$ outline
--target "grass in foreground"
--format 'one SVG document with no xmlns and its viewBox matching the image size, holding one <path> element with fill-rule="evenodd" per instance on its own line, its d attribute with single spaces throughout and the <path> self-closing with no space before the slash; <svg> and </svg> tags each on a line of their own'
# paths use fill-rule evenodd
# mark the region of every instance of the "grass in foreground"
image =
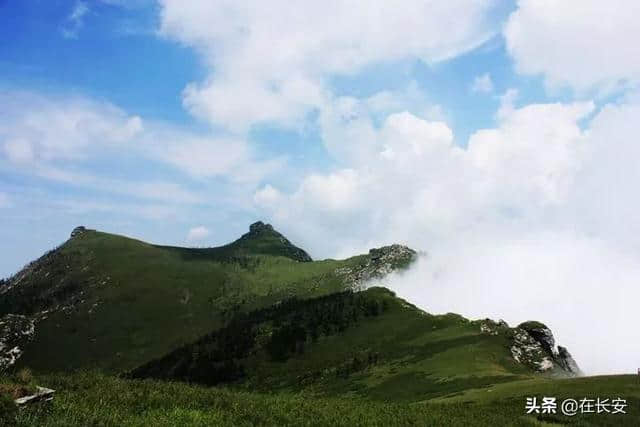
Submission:
<svg viewBox="0 0 640 427">
<path fill-rule="evenodd" d="M 632 426 L 640 425 L 640 387 L 635 376 L 596 377 L 567 380 L 534 380 L 498 385 L 490 392 L 486 389 L 476 390 L 446 399 L 434 400 L 417 404 L 399 404 L 376 402 L 358 398 L 318 398 L 304 394 L 263 394 L 233 391 L 219 388 L 207 388 L 178 383 L 153 381 L 124 380 L 95 373 L 84 373 L 52 375 L 36 378 L 43 385 L 57 389 L 56 397 L 52 404 L 31 407 L 20 411 L 16 422 L 21 426 L 85 426 L 89 425 L 112 426 L 140 426 L 211 425 L 234 426 L 271 425 L 328 425 L 363 426 L 411 425 L 492 426 L 506 425 L 515 426 L 550 425 L 594 426 L 601 425 Z M 628 415 L 594 415 L 572 417 L 524 415 L 524 396 L 544 394 L 575 397 L 617 394 L 629 401 Z"/>
</svg>

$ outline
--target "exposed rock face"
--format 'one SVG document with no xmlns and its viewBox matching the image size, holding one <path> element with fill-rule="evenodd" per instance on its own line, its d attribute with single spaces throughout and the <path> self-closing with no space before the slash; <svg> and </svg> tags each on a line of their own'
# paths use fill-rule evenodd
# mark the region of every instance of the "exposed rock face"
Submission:
<svg viewBox="0 0 640 427">
<path fill-rule="evenodd" d="M 366 283 L 373 280 L 382 278 L 393 271 L 407 266 L 416 258 L 417 252 L 405 246 L 397 244 L 393 245 L 370 249 L 368 256 L 363 263 L 355 267 L 346 267 L 340 268 L 335 271 L 338 275 L 343 277 L 344 282 L 353 289 L 363 289 Z"/>
<path fill-rule="evenodd" d="M 549 353 L 553 352 L 555 348 L 555 340 L 551 331 L 548 327 L 541 323 L 532 321 L 521 323 L 518 327 L 523 329 L 530 335 L 538 342 L 540 343 L 545 351 Z"/>
<path fill-rule="evenodd" d="M 29 318 L 22 315 L 8 314 L 0 318 L 0 373 L 13 365 L 22 354 L 24 345 L 32 339 L 35 331 L 34 322 Z"/>
<path fill-rule="evenodd" d="M 249 235 L 257 235 L 266 232 L 275 232 L 275 231 L 271 224 L 266 224 L 261 221 L 258 221 L 250 225 L 249 230 Z"/>
<path fill-rule="evenodd" d="M 511 345 L 510 349 L 513 357 L 516 361 L 532 368 L 540 372 L 549 372 L 560 375 L 576 376 L 580 374 L 580 370 L 577 364 L 565 347 L 555 348 L 555 339 L 550 329 L 540 322 L 529 321 L 521 324 L 512 330 L 511 339 Z"/>
<path fill-rule="evenodd" d="M 480 331 L 484 334 L 492 335 L 496 336 L 509 330 L 510 330 L 508 325 L 505 321 L 501 320 L 497 322 L 491 319 L 486 319 L 480 321 Z"/>
<path fill-rule="evenodd" d="M 566 348 L 559 346 L 555 348 L 555 339 L 550 329 L 542 323 L 531 321 L 522 323 L 517 328 L 512 328 L 503 320 L 496 322 L 490 319 L 479 320 L 480 333 L 496 336 L 504 335 L 510 338 L 510 349 L 513 359 L 517 362 L 526 366 L 535 371 L 550 373 L 561 376 L 576 376 L 581 374 L 579 367 Z"/>
<path fill-rule="evenodd" d="M 546 348 L 523 328 L 518 327 L 513 330 L 512 339 L 512 343 L 510 348 L 512 356 L 518 362 L 540 372 L 544 372 L 553 368 L 553 362 L 551 358 L 551 354 L 544 349 Z"/>
<path fill-rule="evenodd" d="M 73 238 L 82 234 L 88 230 L 83 226 L 79 226 L 75 228 L 71 231 L 70 238 Z"/>
<path fill-rule="evenodd" d="M 558 362 L 563 369 L 576 375 L 580 375 L 581 371 L 579 367 L 571 355 L 565 347 L 558 346 Z"/>
</svg>

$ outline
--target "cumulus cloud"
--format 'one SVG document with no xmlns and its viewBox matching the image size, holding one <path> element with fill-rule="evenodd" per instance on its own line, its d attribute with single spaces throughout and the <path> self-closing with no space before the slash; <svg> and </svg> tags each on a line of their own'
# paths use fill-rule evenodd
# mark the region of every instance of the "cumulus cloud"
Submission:
<svg viewBox="0 0 640 427">
<path fill-rule="evenodd" d="M 491 93 L 493 90 L 493 82 L 489 73 L 485 73 L 475 78 L 471 86 L 471 91 L 481 93 Z"/>
<path fill-rule="evenodd" d="M 502 317 L 513 324 L 530 319 L 545 321 L 553 328 L 560 342 L 569 346 L 588 373 L 623 372 L 633 370 L 640 350 L 633 327 L 640 319 L 630 305 L 640 297 L 637 287 L 640 259 L 640 224 L 633 212 L 640 208 L 632 183 L 639 181 L 637 168 L 632 165 L 638 154 L 634 139 L 640 128 L 631 117 L 639 112 L 637 99 L 604 107 L 592 118 L 595 106 L 590 102 L 537 104 L 515 107 L 515 91 L 509 91 L 504 97 L 495 128 L 476 131 L 465 148 L 453 144 L 453 133 L 444 122 L 431 121 L 407 112 L 389 114 L 380 126 L 369 125 L 367 160 L 327 174 L 313 174 L 306 177 L 295 191 L 286 194 L 273 187 L 266 187 L 255 194 L 254 201 L 299 242 L 316 249 L 315 257 L 344 255 L 397 241 L 428 252 L 430 256 L 405 275 L 393 278 L 389 284 L 403 296 L 432 312 L 454 311 L 474 317 Z M 608 351 L 593 350 L 594 342 Z M 590 119 L 585 129 L 579 123 Z"/>
<path fill-rule="evenodd" d="M 193 134 L 189 132 L 169 130 L 165 128 L 159 131 L 151 131 L 145 137 L 144 152 L 150 157 L 172 166 L 196 179 L 202 180 L 217 177 L 225 177 L 234 182 L 251 184 L 258 181 L 285 165 L 287 159 L 281 156 L 258 161 L 251 145 L 246 139 Z M 153 141 L 163 141 L 159 145 Z"/>
<path fill-rule="evenodd" d="M 517 70 L 522 73 L 543 75 L 550 87 L 568 86 L 580 91 L 595 89 L 605 93 L 630 84 L 637 84 L 640 78 L 640 46 L 630 41 L 640 38 L 640 29 L 635 18 L 640 12 L 640 3 L 634 0 L 619 0 L 614 5 L 598 0 L 586 0 L 578 2 L 558 2 L 551 0 L 519 0 L 517 9 L 509 18 L 504 30 L 508 51 L 514 59 Z"/>
<path fill-rule="evenodd" d="M 3 101 L 0 105 L 0 164 L 19 172 L 69 184 L 117 194 L 172 203 L 198 204 L 204 201 L 204 197 L 184 186 L 192 179 L 222 178 L 233 184 L 251 185 L 284 164 L 285 158 L 258 160 L 246 140 L 194 133 L 166 123 L 151 122 L 143 123 L 142 119 L 110 104 L 79 96 L 46 96 L 32 92 L 6 91 L 0 94 Z M 121 164 L 132 159 L 149 164 L 168 166 L 185 175 L 176 181 L 163 178 L 142 179 L 136 176 L 136 171 L 125 171 Z M 102 165 L 99 172 L 94 171 L 95 163 Z"/>
<path fill-rule="evenodd" d="M 205 81 L 191 83 L 184 91 L 184 105 L 197 116 L 240 132 L 259 122 L 273 122 L 283 126 L 295 127 L 311 111 L 324 105 L 331 96 L 326 84 L 327 76 L 356 73 L 366 65 L 411 58 L 431 63 L 455 56 L 480 44 L 494 34 L 489 12 L 497 5 L 494 1 L 468 1 L 458 0 L 446 2 L 415 0 L 403 3 L 402 7 L 383 1 L 356 2 L 337 0 L 326 3 L 293 3 L 279 0 L 268 2 L 259 1 L 237 2 L 224 0 L 183 2 L 175 0 L 161 0 L 161 33 L 197 49 L 213 70 Z"/>
<path fill-rule="evenodd" d="M 188 232 L 186 240 L 187 239 L 188 242 L 196 242 L 201 241 L 207 238 L 210 234 L 210 232 L 206 227 L 202 226 L 192 227 Z"/>
<path fill-rule="evenodd" d="M 29 165 L 59 161 L 83 159 L 89 150 L 102 146 L 114 148 L 131 140 L 143 131 L 142 120 L 137 116 L 129 115 L 110 104 L 94 101 L 88 98 L 71 96 L 62 98 L 42 96 L 32 92 L 5 92 L 0 93 L 3 102 L 0 106 L 0 149 L 10 161 L 18 164 Z"/>
</svg>

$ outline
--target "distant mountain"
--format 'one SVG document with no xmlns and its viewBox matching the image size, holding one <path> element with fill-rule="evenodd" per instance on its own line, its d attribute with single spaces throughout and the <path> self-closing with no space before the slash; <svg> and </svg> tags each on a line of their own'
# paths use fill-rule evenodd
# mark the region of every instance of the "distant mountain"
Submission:
<svg viewBox="0 0 640 427">
<path fill-rule="evenodd" d="M 28 367 L 38 372 L 67 371 L 88 367 L 132 376 L 189 381 L 210 385 L 223 384 L 254 390 L 311 390 L 323 394 L 350 393 L 388 400 L 413 401 L 535 375 L 569 376 L 578 374 L 578 368 L 566 349 L 556 346 L 551 331 L 539 322 L 528 322 L 515 328 L 489 320 L 471 321 L 454 314 L 436 316 L 425 313 L 381 286 L 387 273 L 408 267 L 418 254 L 404 245 L 385 246 L 348 259 L 315 261 L 269 225 L 258 221 L 239 239 L 222 247 L 197 249 L 153 245 L 139 240 L 77 227 L 69 240 L 24 268 L 0 286 L 0 369 Z"/>
</svg>

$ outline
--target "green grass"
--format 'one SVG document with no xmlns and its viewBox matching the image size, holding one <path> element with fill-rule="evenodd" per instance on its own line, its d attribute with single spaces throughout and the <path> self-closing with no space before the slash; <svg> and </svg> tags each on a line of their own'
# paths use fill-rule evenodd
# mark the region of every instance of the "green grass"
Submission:
<svg viewBox="0 0 640 427">
<path fill-rule="evenodd" d="M 206 249 L 183 249 L 160 247 L 120 236 L 99 232 L 89 231 L 63 244 L 50 258 L 46 267 L 32 273 L 18 290 L 2 296 L 4 312 L 28 312 L 46 308 L 59 300 L 69 305 L 63 297 L 70 293 L 74 296 L 68 309 L 50 313 L 38 323 L 34 341 L 27 346 L 19 364 L 42 372 L 92 367 L 114 372 L 130 369 L 193 340 L 220 326 L 237 311 L 245 311 L 266 306 L 293 295 L 307 297 L 327 294 L 344 289 L 344 285 L 334 272 L 337 268 L 362 262 L 362 256 L 343 261 L 298 262 L 290 258 L 259 253 L 250 255 L 245 244 L 238 255 L 227 248 L 219 253 Z"/>
<path fill-rule="evenodd" d="M 294 426 L 405 426 L 513 426 L 558 425 L 585 426 L 636 426 L 640 424 L 640 386 L 634 376 L 597 377 L 554 381 L 541 379 L 497 385 L 489 392 L 484 389 L 445 399 L 437 399 L 415 404 L 378 402 L 360 398 L 320 398 L 303 393 L 261 394 L 167 382 L 144 380 L 124 380 L 95 373 L 82 372 L 68 375 L 58 374 L 38 377 L 39 383 L 58 390 L 51 405 L 35 405 L 19 412 L 17 423 L 21 426 L 150 426 L 174 426 L 178 425 L 201 426 L 250 426 L 263 425 Z M 571 417 L 559 415 L 550 417 L 524 414 L 525 397 L 530 395 L 585 396 L 622 396 L 632 404 L 626 415 L 594 415 Z"/>
<path fill-rule="evenodd" d="M 490 335 L 482 333 L 478 324 L 456 315 L 429 315 L 400 299 L 385 288 L 372 288 L 356 294 L 345 293 L 297 302 L 279 308 L 250 314 L 241 324 L 205 337 L 135 371 L 134 376 L 187 380 L 213 385 L 225 382 L 239 389 L 286 392 L 307 392 L 322 396 L 352 395 L 384 401 L 411 402 L 477 387 L 529 377 L 531 372 L 514 361 L 510 354 L 507 334 Z M 308 329 L 302 341 L 294 338 L 296 351 L 288 354 L 284 359 L 274 360 L 269 350 L 269 342 L 273 329 L 289 324 L 304 329 L 311 325 L 318 325 L 318 317 L 326 319 L 329 311 L 337 321 L 315 341 L 310 339 Z M 352 320 L 354 307 L 362 306 L 365 301 L 382 308 L 374 315 L 359 314 L 357 321 Z M 233 372 L 231 379 L 226 375 Z"/>
</svg>

